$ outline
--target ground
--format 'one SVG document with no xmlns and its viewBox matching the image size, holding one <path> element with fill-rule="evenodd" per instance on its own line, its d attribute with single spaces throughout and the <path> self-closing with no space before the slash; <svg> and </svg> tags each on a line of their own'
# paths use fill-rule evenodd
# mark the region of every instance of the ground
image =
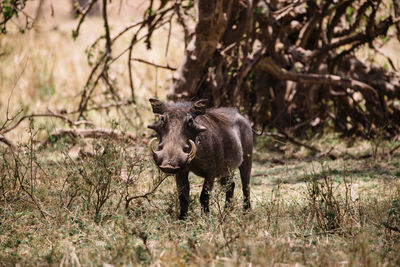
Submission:
<svg viewBox="0 0 400 267">
<path fill-rule="evenodd" d="M 211 213 L 207 215 L 201 213 L 199 198 L 203 178 L 191 176 L 191 200 L 188 219 L 184 221 L 177 220 L 178 205 L 174 179 L 160 174 L 142 145 L 104 140 L 90 141 L 86 156 L 82 154 L 74 158 L 69 149 L 72 145 L 65 140 L 39 152 L 31 151 L 27 148 L 24 153 L 4 154 L 0 189 L 2 198 L 0 225 L 0 265 L 57 265 L 61 263 L 74 266 L 111 264 L 117 266 L 126 265 L 246 265 L 250 263 L 257 266 L 274 265 L 398 265 L 400 252 L 400 180 L 400 155 L 396 154 L 389 160 L 383 150 L 379 150 L 379 156 L 365 158 L 365 151 L 359 151 L 359 146 L 369 146 L 365 141 L 347 142 L 346 154 L 342 153 L 338 159 L 316 159 L 309 153 L 289 144 L 283 145 L 270 140 L 257 141 L 251 186 L 252 210 L 246 214 L 242 209 L 242 197 L 238 171 L 235 175 L 236 188 L 234 206 L 231 210 L 224 210 L 223 188 L 216 186 L 211 197 Z M 389 149 L 392 144 L 385 143 L 381 146 Z M 154 192 L 144 197 L 140 197 L 149 192 Z M 161 184 L 153 191 L 160 180 Z"/>
<path fill-rule="evenodd" d="M 399 266 L 400 259 L 400 148 L 390 155 L 389 151 L 398 145 L 398 140 L 378 136 L 370 140 L 344 138 L 329 130 L 319 136 L 302 136 L 301 140 L 337 157 L 318 157 L 305 148 L 267 137 L 256 137 L 251 185 L 252 210 L 244 214 L 242 207 L 242 197 L 239 173 L 235 173 L 236 190 L 232 209 L 225 211 L 223 189 L 217 183 L 211 197 L 211 212 L 208 216 L 201 213 L 199 201 L 202 179 L 191 175 L 191 201 L 187 221 L 177 221 L 178 201 L 173 177 L 166 177 L 157 170 L 148 153 L 146 145 L 151 133 L 144 127 L 153 119 L 147 99 L 156 95 L 164 100 L 172 72 L 135 62 L 133 70 L 137 100 L 136 104 L 125 108 L 124 115 L 114 110 L 89 113 L 87 117 L 100 127 L 116 129 L 133 133 L 137 136 L 136 140 L 90 139 L 48 138 L 49 133 L 56 128 L 69 128 L 62 122 L 53 118 L 37 118 L 31 121 L 26 120 L 14 130 L 4 135 L 18 144 L 20 150 L 12 151 L 1 142 L 0 147 L 0 266 L 59 265 L 65 266 L 110 265 L 204 266 L 241 265 L 266 266 L 270 265 L 357 266 L 383 265 Z M 101 20 L 95 17 L 87 19 L 76 42 L 72 40 L 71 33 L 77 23 L 66 13 L 60 16 L 60 10 L 55 5 L 55 17 L 48 15 L 34 29 L 23 34 L 11 29 L 8 34 L 0 37 L 0 126 L 10 116 L 35 113 L 73 111 L 79 102 L 81 91 L 90 71 L 84 49 L 102 32 Z M 153 38 L 153 50 L 147 51 L 144 44 L 136 47 L 133 55 L 161 64 L 178 67 L 183 54 L 183 35 L 173 31 L 168 56 L 165 55 L 165 38 L 169 28 L 163 28 Z M 125 59 L 121 58 L 110 71 L 122 97 L 129 96 L 129 85 Z M 111 30 L 121 29 L 132 20 L 137 21 L 143 12 L 135 3 L 131 17 L 110 15 Z M 96 92 L 95 101 L 102 99 L 102 86 Z M 130 40 L 122 40 L 119 50 Z M 40 143 L 46 140 L 46 144 L 40 147 Z"/>
</svg>

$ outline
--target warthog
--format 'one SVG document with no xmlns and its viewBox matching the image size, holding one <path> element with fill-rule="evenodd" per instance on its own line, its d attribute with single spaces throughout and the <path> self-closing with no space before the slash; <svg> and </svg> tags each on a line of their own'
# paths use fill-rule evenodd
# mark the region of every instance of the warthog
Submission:
<svg viewBox="0 0 400 267">
<path fill-rule="evenodd" d="M 242 183 L 244 199 L 244 209 L 250 209 L 250 189 L 249 185 L 252 162 L 253 136 L 252 129 L 248 120 L 241 115 L 233 108 L 206 108 L 204 100 L 189 102 L 165 103 L 156 99 L 149 99 L 154 113 L 161 115 L 159 120 L 147 127 L 155 130 L 158 136 L 158 144 L 157 149 L 153 148 L 157 138 L 153 138 L 149 143 L 149 149 L 158 167 L 165 173 L 175 174 L 175 178 L 179 196 L 180 206 L 180 212 L 179 219 L 184 219 L 187 215 L 189 200 L 189 184 L 188 175 L 189 171 L 205 178 L 200 198 L 200 202 L 205 213 L 209 213 L 209 198 L 215 178 L 219 178 L 220 183 L 226 191 L 226 206 L 229 206 L 233 196 L 235 185 L 231 178 L 232 169 L 239 168 Z"/>
</svg>

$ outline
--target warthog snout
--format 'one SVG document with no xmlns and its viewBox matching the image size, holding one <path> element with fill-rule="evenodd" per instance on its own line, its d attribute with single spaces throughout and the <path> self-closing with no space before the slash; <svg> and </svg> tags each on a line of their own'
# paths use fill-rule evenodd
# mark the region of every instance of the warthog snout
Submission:
<svg viewBox="0 0 400 267">
<path fill-rule="evenodd" d="M 157 138 L 152 138 L 149 142 L 148 146 L 150 151 L 153 156 L 154 161 L 161 170 L 166 173 L 171 173 L 173 174 L 190 164 L 191 161 L 195 158 L 197 149 L 195 144 L 192 140 L 188 140 L 188 145 L 185 145 L 182 149 L 181 147 L 170 143 L 166 146 L 162 146 L 158 145 L 159 150 L 155 151 L 154 146 L 157 141 Z M 187 150 L 187 153 L 184 151 Z"/>
</svg>

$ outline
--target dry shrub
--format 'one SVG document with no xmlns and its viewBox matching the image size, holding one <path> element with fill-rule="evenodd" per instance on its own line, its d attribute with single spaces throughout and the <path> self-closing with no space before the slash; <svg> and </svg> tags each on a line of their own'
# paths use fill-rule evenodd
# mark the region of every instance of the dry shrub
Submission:
<svg viewBox="0 0 400 267">
<path fill-rule="evenodd" d="M 387 217 L 385 222 L 383 223 L 390 233 L 395 233 L 399 238 L 400 236 L 400 183 L 397 182 L 395 185 L 396 186 L 393 194 L 391 195 L 390 200 L 390 204 L 389 209 L 387 213 Z"/>
<path fill-rule="evenodd" d="M 105 137 L 104 139 L 94 140 L 84 145 L 86 148 L 80 150 L 78 158 L 72 158 L 67 150 L 63 153 L 64 159 L 60 166 L 66 172 L 66 177 L 60 195 L 63 206 L 69 209 L 77 207 L 92 214 L 97 222 L 102 219 L 102 211 L 108 202 L 109 206 L 108 213 L 119 210 L 123 201 L 133 193 L 136 192 L 140 177 L 145 169 L 145 160 L 143 155 L 132 148 L 130 143 L 113 140 Z"/>
<path fill-rule="evenodd" d="M 321 164 L 322 171 L 319 173 L 312 173 L 306 180 L 306 200 L 307 210 L 309 213 L 309 222 L 314 229 L 318 232 L 335 233 L 352 233 L 355 224 L 356 208 L 355 201 L 352 196 L 352 180 L 344 177 L 342 181 L 335 181 L 329 169 L 327 171 L 325 166 Z"/>
<path fill-rule="evenodd" d="M 399 233 L 395 229 L 399 228 L 400 200 L 400 190 L 397 178 L 400 159 L 394 155 L 392 163 L 385 165 L 387 172 L 377 169 L 367 169 L 357 173 L 359 166 L 371 166 L 367 160 L 329 161 L 329 169 L 324 162 L 321 171 L 313 171 L 304 182 L 303 168 L 311 167 L 312 163 L 287 160 L 286 166 L 272 164 L 260 169 L 263 162 L 255 161 L 255 171 L 264 172 L 266 177 L 253 176 L 252 193 L 253 209 L 245 214 L 241 206 L 241 188 L 238 182 L 232 207 L 224 209 L 225 197 L 224 188 L 216 184 L 209 216 L 202 215 L 198 199 L 203 179 L 191 176 L 191 211 L 186 221 L 176 221 L 177 197 L 174 179 L 164 179 L 140 145 L 110 139 L 82 140 L 59 139 L 50 146 L 38 151 L 29 149 L 35 142 L 35 129 L 27 131 L 31 137 L 29 142 L 14 153 L 4 150 L 0 154 L 0 265 L 28 265 L 33 262 L 39 265 L 78 264 L 82 266 L 109 264 L 116 266 L 137 265 L 194 265 L 199 266 L 217 265 L 238 266 L 251 264 L 255 266 L 290 265 L 300 264 L 308 266 L 367 265 L 397 265 L 400 251 Z M 348 169 L 338 167 L 349 162 Z M 234 179 L 240 179 L 237 174 Z"/>
<path fill-rule="evenodd" d="M 25 209 L 26 205 L 40 212 L 41 217 L 46 217 L 47 213 L 42 208 L 41 199 L 44 198 L 44 193 L 41 189 L 41 183 L 47 183 L 49 178 L 45 167 L 42 163 L 42 159 L 39 154 L 34 148 L 35 140 L 37 133 L 35 129 L 33 121 L 31 121 L 27 131 L 29 135 L 29 141 L 25 144 L 20 145 L 18 150 L 7 149 L 0 152 L 0 156 L 3 160 L 0 164 L 0 191 L 2 195 L 1 200 L 4 210 L 9 209 L 8 212 L 15 212 L 14 208 L 19 209 Z"/>
</svg>

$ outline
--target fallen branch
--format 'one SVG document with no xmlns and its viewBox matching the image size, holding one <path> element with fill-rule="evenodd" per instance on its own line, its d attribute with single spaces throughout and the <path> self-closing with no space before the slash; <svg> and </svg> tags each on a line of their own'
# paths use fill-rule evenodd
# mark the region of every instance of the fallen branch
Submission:
<svg viewBox="0 0 400 267">
<path fill-rule="evenodd" d="M 292 143 L 299 146 L 302 146 L 312 151 L 317 153 L 321 153 L 322 152 L 318 149 L 312 146 L 301 142 L 292 137 L 285 133 L 280 133 L 264 132 L 263 135 L 269 136 L 273 137 L 287 140 Z"/>
<path fill-rule="evenodd" d="M 391 226 L 386 223 L 381 224 L 386 228 L 392 231 L 394 231 L 400 233 L 400 228 L 395 226 Z"/>
<path fill-rule="evenodd" d="M 91 122 L 87 121 L 77 121 L 75 122 L 71 120 L 65 116 L 51 111 L 48 113 L 34 114 L 26 115 L 22 117 L 12 126 L 5 129 L 0 133 L 4 134 L 7 133 L 13 130 L 21 123 L 25 120 L 30 118 L 39 117 L 51 117 L 60 119 L 66 122 L 71 126 L 76 126 L 84 124 L 93 125 L 91 126 L 95 125 Z"/>
<path fill-rule="evenodd" d="M 107 136 L 109 137 L 124 138 L 128 138 L 133 141 L 135 141 L 137 137 L 135 134 L 131 133 L 126 133 L 122 131 L 118 130 L 102 128 L 96 128 L 92 129 L 55 129 L 51 134 L 51 136 L 58 136 L 62 135 L 69 134 L 76 136 L 81 136 L 91 138 L 95 138 Z"/>
<path fill-rule="evenodd" d="M 68 135 L 74 138 L 82 137 L 83 138 L 92 138 L 109 137 L 119 139 L 128 139 L 132 141 L 136 141 L 137 137 L 135 133 L 128 133 L 118 130 L 102 128 L 86 129 L 78 129 L 56 129 L 51 133 L 47 139 L 38 146 L 39 149 L 47 145 L 52 138 L 59 138 Z"/>
<path fill-rule="evenodd" d="M 334 147 L 332 147 L 327 151 L 324 152 L 313 146 L 304 143 L 299 141 L 285 133 L 286 132 L 276 133 L 268 132 L 264 132 L 260 135 L 264 135 L 282 139 L 286 140 L 298 146 L 301 146 L 306 148 L 316 153 L 316 155 L 311 160 L 316 159 L 324 157 L 328 157 L 332 159 L 333 160 L 337 158 L 337 156 L 330 154 L 332 151 Z"/>
<path fill-rule="evenodd" d="M 260 61 L 259 66 L 263 69 L 276 77 L 281 80 L 289 80 L 300 83 L 323 84 L 340 86 L 368 92 L 373 93 L 376 97 L 378 95 L 375 89 L 369 85 L 360 81 L 350 78 L 346 77 L 342 77 L 335 75 L 329 74 L 297 73 L 290 71 L 285 70 L 287 69 L 282 68 L 276 64 L 272 58 L 268 57 L 265 57 Z"/>
</svg>

